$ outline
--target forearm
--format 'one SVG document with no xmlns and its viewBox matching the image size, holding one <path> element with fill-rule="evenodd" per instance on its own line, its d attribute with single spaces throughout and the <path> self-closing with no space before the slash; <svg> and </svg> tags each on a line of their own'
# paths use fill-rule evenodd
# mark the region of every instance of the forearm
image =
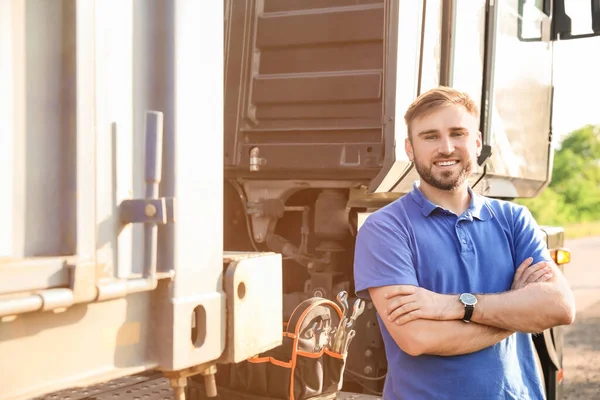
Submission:
<svg viewBox="0 0 600 400">
<path fill-rule="evenodd" d="M 472 321 L 481 324 L 508 330 L 535 333 L 559 325 L 567 325 L 573 322 L 575 314 L 574 299 L 571 291 L 561 283 L 535 283 L 521 289 L 499 294 L 477 295 L 478 302 L 473 312 Z"/>
<path fill-rule="evenodd" d="M 401 331 L 395 330 L 391 334 L 402 349 L 413 356 L 424 354 L 444 356 L 452 356 L 473 353 L 493 345 L 511 335 L 514 332 L 474 323 L 465 323 L 461 321 L 439 321 L 420 319 L 405 324 Z"/>
</svg>

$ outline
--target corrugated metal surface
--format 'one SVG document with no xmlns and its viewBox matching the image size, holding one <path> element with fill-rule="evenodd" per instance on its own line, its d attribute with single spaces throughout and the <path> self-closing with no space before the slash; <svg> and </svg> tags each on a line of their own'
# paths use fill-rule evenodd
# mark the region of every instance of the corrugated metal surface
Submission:
<svg viewBox="0 0 600 400">
<path fill-rule="evenodd" d="M 173 400 L 174 394 L 170 387 L 169 380 L 160 376 L 160 374 L 149 372 L 149 373 L 120 378 L 92 386 L 69 389 L 39 397 L 32 400 Z M 207 400 L 204 386 L 194 381 L 190 381 L 186 393 L 186 400 Z M 380 397 L 364 394 L 341 392 L 335 398 L 339 400 L 380 400 Z M 244 398 L 259 400 L 259 397 L 247 395 L 241 397 L 239 393 L 235 393 L 219 388 L 217 394 L 217 400 L 227 399 L 232 400 Z"/>
<path fill-rule="evenodd" d="M 149 372 L 150 373 L 123 377 L 109 381 L 94 385 L 72 388 L 52 393 L 44 396 L 38 397 L 32 400 L 80 400 L 93 399 L 97 400 L 110 398 L 114 400 L 118 399 L 123 400 L 128 399 L 132 400 L 136 398 L 150 400 L 149 396 L 143 396 L 153 394 L 161 397 L 153 397 L 159 399 L 172 398 L 172 392 L 167 379 L 161 377 L 159 373 Z"/>
<path fill-rule="evenodd" d="M 363 176 L 373 176 L 383 163 L 384 68 L 384 36 L 386 21 L 383 1 L 279 1 L 267 0 L 263 2 L 231 2 L 228 15 L 226 57 L 226 88 L 225 149 L 226 165 L 239 167 L 243 172 L 248 170 L 250 149 L 257 146 L 266 163 L 260 171 L 294 170 L 300 176 L 305 171 L 319 171 L 325 175 L 338 177 L 341 170 L 360 170 Z"/>
</svg>

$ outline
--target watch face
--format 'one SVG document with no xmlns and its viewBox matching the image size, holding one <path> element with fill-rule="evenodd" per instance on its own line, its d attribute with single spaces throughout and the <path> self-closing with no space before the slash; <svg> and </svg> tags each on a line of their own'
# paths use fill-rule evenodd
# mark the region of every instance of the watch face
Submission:
<svg viewBox="0 0 600 400">
<path fill-rule="evenodd" d="M 462 293 L 460 297 L 461 302 L 466 305 L 475 305 L 477 302 L 477 300 L 475 296 L 469 293 Z"/>
</svg>

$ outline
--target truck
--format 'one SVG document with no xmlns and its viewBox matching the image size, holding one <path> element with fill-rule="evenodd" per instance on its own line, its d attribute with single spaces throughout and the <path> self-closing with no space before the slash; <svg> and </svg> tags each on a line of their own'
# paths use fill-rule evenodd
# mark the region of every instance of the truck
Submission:
<svg viewBox="0 0 600 400">
<path fill-rule="evenodd" d="M 353 302 L 353 249 L 357 231 L 368 215 L 409 192 L 418 177 L 401 146 L 407 134 L 402 115 L 417 95 L 440 84 L 463 89 L 479 102 L 484 149 L 470 183 L 474 191 L 489 197 L 511 200 L 538 196 L 550 182 L 553 162 L 553 49 L 556 42 L 600 35 L 600 1 L 543 0 L 226 0 L 222 1 L 6 0 L 0 2 L 1 171 L 0 282 L 0 399 L 203 398 L 260 398 L 227 385 L 223 374 L 283 344 L 282 331 L 300 303 L 313 299 L 332 301 L 345 291 Z M 374 307 L 368 301 L 356 325 L 339 384 L 329 398 L 374 398 L 382 391 L 387 363 Z M 533 336 L 548 399 L 562 398 L 562 330 L 559 326 Z M 542 226 L 552 256 L 562 269 L 569 259 L 562 227 Z"/>
</svg>

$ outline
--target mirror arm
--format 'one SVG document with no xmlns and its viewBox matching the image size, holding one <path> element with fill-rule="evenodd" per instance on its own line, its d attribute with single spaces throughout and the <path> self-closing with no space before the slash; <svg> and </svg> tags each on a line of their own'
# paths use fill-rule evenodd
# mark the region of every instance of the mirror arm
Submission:
<svg viewBox="0 0 600 400">
<path fill-rule="evenodd" d="M 572 21 L 570 17 L 566 14 L 565 9 L 565 0 L 554 0 L 553 3 L 552 31 L 552 40 L 556 40 L 560 37 L 562 39 L 568 38 L 571 34 L 572 30 Z M 592 0 L 593 3 L 596 0 Z"/>
<path fill-rule="evenodd" d="M 591 0 L 591 9 L 592 25 L 592 29 L 595 34 L 600 34 L 600 0 Z"/>
</svg>

